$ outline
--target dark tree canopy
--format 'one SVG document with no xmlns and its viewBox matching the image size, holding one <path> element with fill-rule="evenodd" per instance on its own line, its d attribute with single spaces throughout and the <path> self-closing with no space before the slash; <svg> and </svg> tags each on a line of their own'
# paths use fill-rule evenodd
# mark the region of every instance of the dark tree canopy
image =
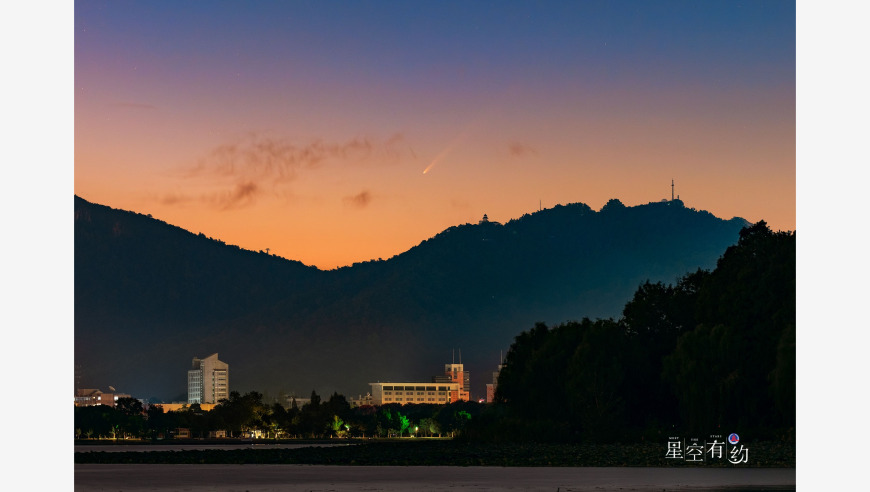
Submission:
<svg viewBox="0 0 870 492">
<path fill-rule="evenodd" d="M 796 245 L 794 232 L 772 232 L 763 221 L 741 230 L 739 242 L 725 251 L 713 271 L 698 270 L 679 279 L 675 285 L 647 282 L 640 285 L 618 321 L 608 320 L 569 322 L 550 328 L 541 323 L 517 336 L 507 355 L 506 366 L 501 373 L 495 400 L 502 406 L 496 426 L 508 422 L 521 430 L 515 434 L 546 439 L 605 440 L 651 438 L 676 430 L 706 434 L 740 430 L 762 437 L 793 437 L 795 421 L 795 295 Z"/>
</svg>

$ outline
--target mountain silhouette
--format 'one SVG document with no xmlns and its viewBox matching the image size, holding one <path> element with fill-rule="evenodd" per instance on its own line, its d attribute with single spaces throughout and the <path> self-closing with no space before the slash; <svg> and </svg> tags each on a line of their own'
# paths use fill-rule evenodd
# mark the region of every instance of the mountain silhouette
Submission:
<svg viewBox="0 0 870 492">
<path fill-rule="evenodd" d="M 502 223 L 487 220 L 451 227 L 394 257 L 326 271 L 265 253 L 251 251 L 181 229 L 146 215 L 95 204 L 75 196 L 75 358 L 78 387 L 114 387 L 133 396 L 168 401 L 186 397 L 186 377 L 192 358 L 217 353 L 229 366 L 229 389 L 242 392 L 257 390 L 276 397 L 279 392 L 365 395 L 370 381 L 426 381 L 443 370 L 443 364 L 461 359 L 472 375 L 472 397 L 483 398 L 485 385 L 515 336 L 539 321 L 552 324 L 584 318 L 617 317 L 640 284 L 647 280 L 670 283 L 699 268 L 710 269 L 747 223 L 743 218 L 724 220 L 674 200 L 629 207 L 614 199 L 597 212 L 582 203 L 555 206 Z"/>
</svg>

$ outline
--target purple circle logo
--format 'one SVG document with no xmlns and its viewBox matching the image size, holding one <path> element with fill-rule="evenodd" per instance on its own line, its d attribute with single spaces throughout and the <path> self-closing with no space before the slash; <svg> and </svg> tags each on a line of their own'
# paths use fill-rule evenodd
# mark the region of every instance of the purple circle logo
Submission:
<svg viewBox="0 0 870 492">
<path fill-rule="evenodd" d="M 738 434 L 734 433 L 731 433 L 728 438 L 728 442 L 733 445 L 737 444 L 739 442 L 739 438 Z"/>
</svg>

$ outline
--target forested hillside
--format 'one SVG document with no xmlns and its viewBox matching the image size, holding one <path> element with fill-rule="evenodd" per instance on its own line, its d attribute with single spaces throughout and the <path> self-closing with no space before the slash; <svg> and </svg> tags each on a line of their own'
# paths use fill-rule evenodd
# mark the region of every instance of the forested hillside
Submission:
<svg viewBox="0 0 870 492">
<path fill-rule="evenodd" d="M 672 282 L 687 272 L 713 268 L 718 257 L 737 240 L 739 230 L 748 223 L 741 218 L 726 220 L 687 207 L 679 200 L 629 207 L 613 199 L 598 212 L 581 203 L 561 205 L 502 223 L 493 221 L 453 226 L 395 257 L 324 271 L 263 252 L 247 251 L 138 213 L 116 210 L 75 197 L 75 349 L 80 387 L 113 387 L 141 398 L 174 399 L 184 396 L 190 359 L 217 352 L 230 366 L 231 390 L 276 392 L 365 394 L 369 382 L 393 379 L 430 379 L 460 350 L 467 370 L 472 371 L 472 395 L 482 399 L 483 387 L 516 334 L 537 322 L 558 323 L 574 319 L 616 316 L 643 282 Z"/>
</svg>

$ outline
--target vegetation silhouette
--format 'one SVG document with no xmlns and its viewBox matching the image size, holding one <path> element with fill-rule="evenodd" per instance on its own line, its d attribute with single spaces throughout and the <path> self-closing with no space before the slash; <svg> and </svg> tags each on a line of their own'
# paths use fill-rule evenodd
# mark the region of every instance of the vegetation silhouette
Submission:
<svg viewBox="0 0 870 492">
<path fill-rule="evenodd" d="M 178 438 L 178 429 L 186 429 L 192 439 L 213 438 L 219 430 L 222 436 L 230 439 L 257 436 L 267 439 L 295 439 L 309 440 L 338 438 L 397 437 L 454 437 L 462 433 L 474 418 L 481 414 L 485 405 L 477 402 L 460 401 L 447 405 L 423 404 L 389 404 L 376 407 L 369 405 L 351 407 L 345 396 L 335 393 L 325 401 L 313 390 L 310 401 L 299 407 L 293 404 L 288 408 L 278 402 L 266 403 L 262 393 L 254 391 L 244 394 L 233 392 L 210 411 L 204 411 L 199 404 L 192 404 L 180 410 L 167 412 L 158 404 L 143 406 L 140 401 L 132 398 L 119 398 L 114 408 L 104 405 L 75 407 L 74 422 L 76 438 L 82 440 L 118 440 L 135 439 L 152 441 Z"/>
<path fill-rule="evenodd" d="M 622 318 L 567 322 L 551 328 L 541 323 L 517 336 L 505 359 L 505 366 L 499 375 L 495 406 L 480 419 L 472 433 L 475 438 L 495 440 L 574 441 L 610 442 L 643 439 L 662 442 L 670 435 L 692 435 L 697 437 L 738 432 L 760 439 L 795 440 L 795 383 L 796 241 L 794 232 L 772 232 L 763 221 L 741 230 L 738 243 L 726 249 L 713 271 L 698 270 L 683 277 L 674 285 L 644 282 L 625 306 Z"/>
</svg>

